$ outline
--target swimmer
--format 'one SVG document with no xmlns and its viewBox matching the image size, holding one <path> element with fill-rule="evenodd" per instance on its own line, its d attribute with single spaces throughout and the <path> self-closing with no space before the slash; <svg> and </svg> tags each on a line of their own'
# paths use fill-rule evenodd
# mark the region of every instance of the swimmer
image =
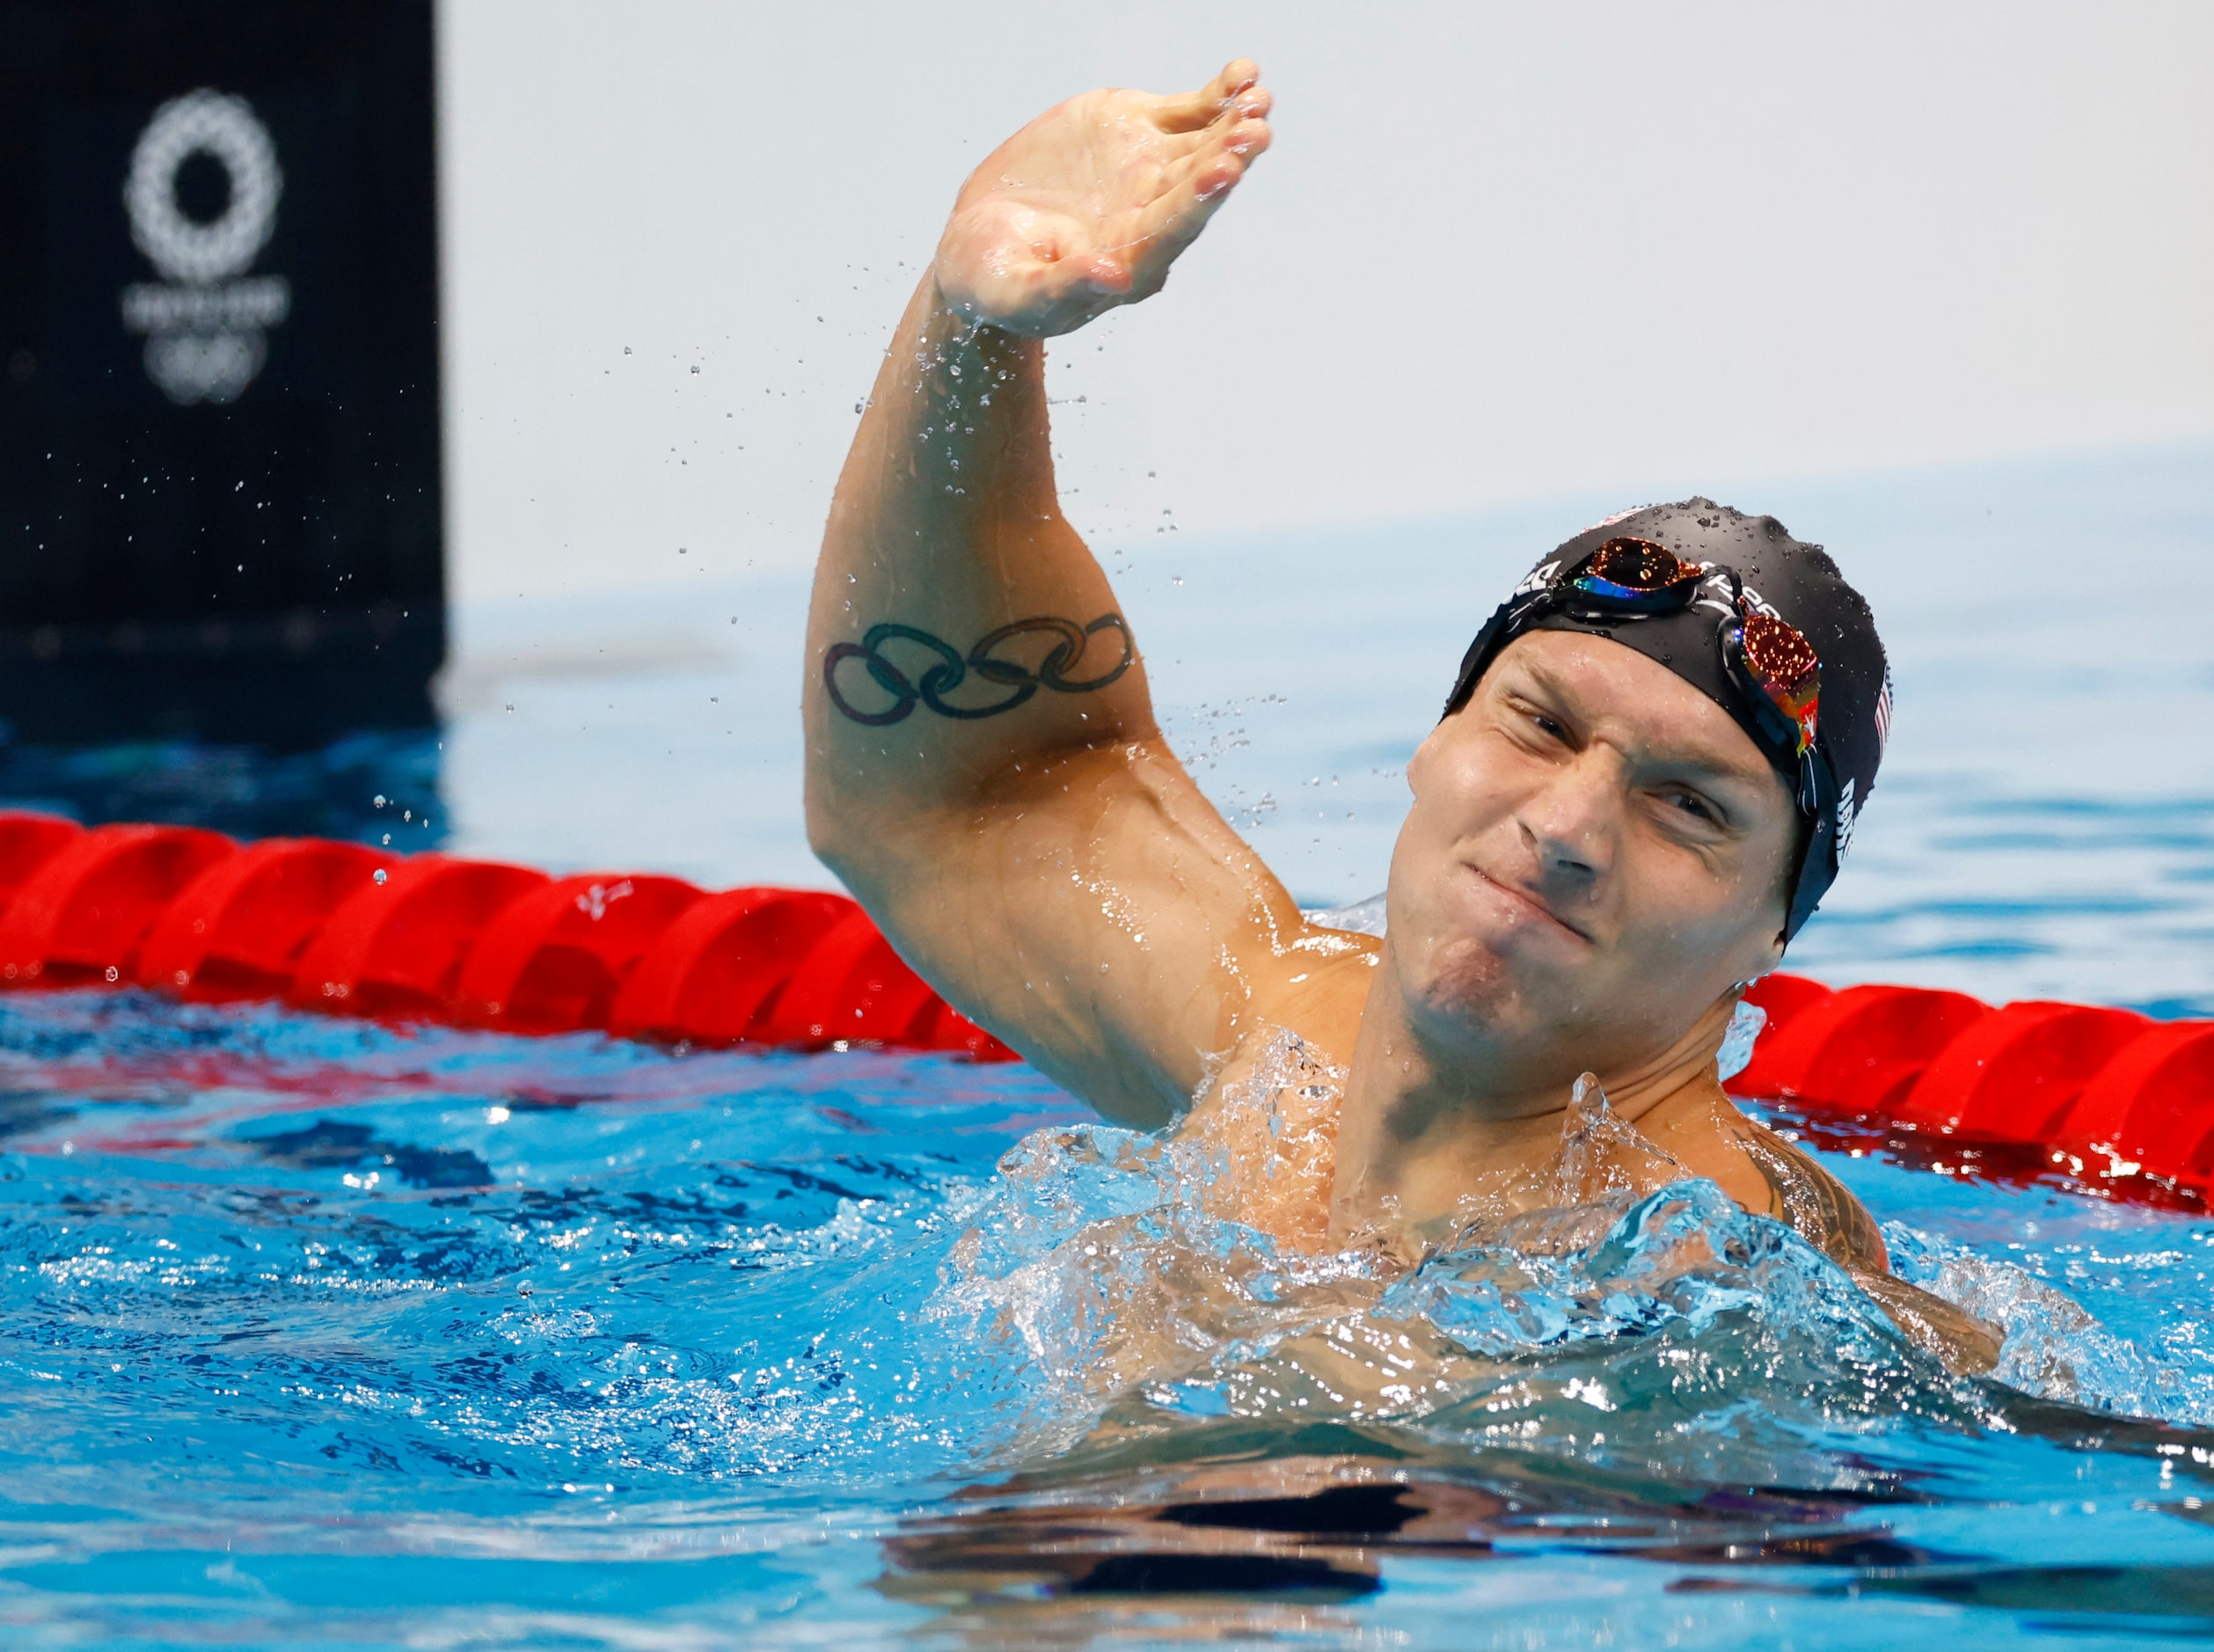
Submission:
<svg viewBox="0 0 2214 1652">
<path fill-rule="evenodd" d="M 1816 1160 L 1741 1115 L 1717 1081 L 1717 1052 L 1745 984 L 1772 970 L 1830 882 L 1874 777 L 1889 718 L 1889 674 L 1868 610 L 1825 555 L 1775 523 L 1699 500 L 1640 509 L 1583 531 L 1546 556 L 1482 627 L 1407 772 L 1413 801 L 1392 857 L 1382 939 L 1316 926 L 1196 787 L 1155 724 L 1144 665 L 1105 574 L 1060 509 L 1050 442 L 1044 341 L 1152 295 L 1270 143 L 1271 94 L 1243 60 L 1190 94 L 1094 91 L 1047 111 L 997 149 L 968 179 L 885 360 L 837 488 L 813 592 L 804 704 L 809 838 L 910 963 L 955 1005 L 1113 1121 L 1220 1143 L 1229 1214 L 1309 1249 L 1370 1242 L 1409 1255 L 1458 1232 L 1482 1203 L 1545 1184 L 1580 1075 L 1595 1073 L 1649 1181 L 1706 1176 L 1747 1210 L 1789 1223 L 1860 1278 L 1911 1336 L 1960 1365 L 1988 1365 L 1997 1350 L 1988 1327 L 1894 1278 L 1872 1218 Z M 1290 1036 L 1312 1081 L 1286 1085 L 1268 1153 L 1240 1095 Z M 1222 419 L 1240 417 L 1235 369 L 1215 392 Z M 1293 1173 L 1238 1173 L 1293 1151 Z"/>
</svg>

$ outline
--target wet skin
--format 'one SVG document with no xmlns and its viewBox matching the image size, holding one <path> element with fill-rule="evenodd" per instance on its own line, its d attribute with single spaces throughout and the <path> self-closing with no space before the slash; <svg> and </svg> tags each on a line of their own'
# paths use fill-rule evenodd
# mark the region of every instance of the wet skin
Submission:
<svg viewBox="0 0 2214 1652">
<path fill-rule="evenodd" d="M 1269 142 L 1269 95 L 1241 61 L 1190 95 L 1091 92 L 1042 114 L 986 159 L 961 191 L 943 239 L 888 352 L 835 495 L 813 596 L 805 698 L 809 837 L 909 960 L 955 1005 L 1114 1121 L 1235 1137 L 1251 1117 L 1223 1106 L 1279 1027 L 1293 1030 L 1340 1078 L 1296 1099 L 1307 1173 L 1246 1187 L 1233 1168 L 1220 1193 L 1244 1219 L 1308 1246 L 1368 1239 L 1411 1251 L 1450 1226 L 1473 1189 L 1509 1184 L 1553 1155 L 1576 1075 L 1596 1071 L 1616 1109 L 1691 1173 L 1711 1177 L 1747 1209 L 1793 1220 L 1864 1276 L 1887 1265 L 1872 1222 L 1825 1173 L 1739 1115 L 1713 1076 L 1738 983 L 1776 968 L 1796 829 L 1783 782 L 1723 709 L 1658 664 L 1604 638 L 1538 632 L 1505 649 L 1467 705 L 1429 735 L 1407 768 L 1414 802 L 1392 856 L 1385 942 L 1318 929 L 1204 797 L 1159 735 L 1141 659 L 1122 669 L 1114 593 L 1056 500 L 1041 341 L 1151 294 Z M 1000 628 L 1043 616 L 1069 623 L 990 640 Z"/>
</svg>

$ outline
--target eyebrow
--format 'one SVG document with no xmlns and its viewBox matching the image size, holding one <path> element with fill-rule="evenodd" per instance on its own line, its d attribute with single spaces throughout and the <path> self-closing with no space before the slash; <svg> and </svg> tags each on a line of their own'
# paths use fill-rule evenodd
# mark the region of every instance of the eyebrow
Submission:
<svg viewBox="0 0 2214 1652">
<path fill-rule="evenodd" d="M 1764 759 L 1751 764 L 1735 763 L 1680 749 L 1648 749 L 1642 761 L 1684 771 L 1689 774 L 1721 780 L 1735 780 L 1755 789 L 1773 770 Z M 1542 665 L 1527 660 L 1513 662 L 1513 669 L 1520 671 L 1545 695 L 1560 705 L 1582 727 L 1588 727 L 1592 720 L 1568 683 Z M 1718 705 L 1716 709 L 1728 717 L 1728 712 Z"/>
</svg>

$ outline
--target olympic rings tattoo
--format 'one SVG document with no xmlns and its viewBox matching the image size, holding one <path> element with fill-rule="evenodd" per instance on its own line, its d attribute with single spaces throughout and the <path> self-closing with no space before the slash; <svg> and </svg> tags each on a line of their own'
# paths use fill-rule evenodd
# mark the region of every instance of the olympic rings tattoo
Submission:
<svg viewBox="0 0 2214 1652">
<path fill-rule="evenodd" d="M 976 642 L 966 656 L 935 635 L 913 626 L 887 622 L 870 626 L 859 643 L 837 642 L 825 650 L 822 679 L 832 705 L 848 720 L 868 726 L 888 726 L 906 720 L 918 702 L 939 716 L 966 721 L 1010 712 L 1034 697 L 1041 686 L 1064 694 L 1100 691 L 1118 680 L 1136 661 L 1134 644 L 1128 625 L 1120 614 L 1109 611 L 1085 625 L 1057 616 L 1030 618 L 998 627 Z M 840 689 L 838 668 L 849 660 L 861 660 L 871 680 L 893 698 L 890 706 L 873 713 L 856 707 Z M 1092 637 L 1109 630 L 1121 640 L 1121 658 L 1101 675 L 1073 678 L 1067 674 L 1084 657 Z M 1034 671 L 1017 662 L 993 657 L 993 649 L 1010 640 L 1032 632 L 1046 632 L 1058 639 Z M 895 640 L 915 643 L 938 657 L 916 680 L 884 655 L 881 646 Z M 983 681 L 1012 689 L 1005 698 L 982 705 L 955 705 L 945 698 L 973 674 Z"/>
</svg>

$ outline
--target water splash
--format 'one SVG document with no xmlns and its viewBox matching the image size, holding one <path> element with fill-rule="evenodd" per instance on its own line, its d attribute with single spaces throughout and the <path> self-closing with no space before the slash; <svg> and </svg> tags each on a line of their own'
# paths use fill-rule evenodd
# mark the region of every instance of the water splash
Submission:
<svg viewBox="0 0 2214 1652">
<path fill-rule="evenodd" d="M 2028 1393 L 2125 1416 L 2155 1418 L 2203 1427 L 2214 1426 L 2214 1374 L 2192 1371 L 2109 1330 L 2072 1297 L 2015 1263 L 1978 1256 L 1968 1248 L 1895 1222 L 1884 1224 L 1885 1240 L 1898 1276 L 2003 1328 L 2006 1336 L 1993 1378 Z"/>
<path fill-rule="evenodd" d="M 1768 1020 L 1765 1010 L 1742 999 L 1735 1007 L 1717 1056 L 1717 1078 L 1724 1083 L 1744 1071 L 1750 1064 L 1757 1039 Z"/>
<path fill-rule="evenodd" d="M 1036 1132 L 1010 1151 L 975 1211 L 932 1311 L 934 1318 L 1026 1363 L 1016 1451 L 1062 1451 L 1090 1434 L 1141 1437 L 1223 1419 L 1396 1425 L 1432 1439 L 1630 1459 L 1675 1476 L 1814 1485 L 1852 1484 L 1875 1439 L 2022 1428 L 2012 1414 L 2023 1395 L 2133 1416 L 2205 1418 L 2214 1379 L 2189 1378 L 2108 1330 L 2065 1294 L 2023 1272 L 1893 1230 L 1902 1276 L 2005 1329 L 2006 1352 L 1992 1381 L 1955 1375 L 1913 1345 L 1844 1269 L 1782 1223 L 1746 1212 L 1613 1113 L 1593 1076 L 1576 1085 L 1556 1152 L 1533 1173 L 1502 1179 L 1464 1200 L 1453 1232 L 1411 1258 L 1374 1235 L 1313 1251 L 1295 1248 L 1224 1212 L 1221 1180 L 1300 1174 L 1301 1153 L 1223 1150 L 1100 1126 Z M 1252 1077 L 1218 1100 L 1263 1125 L 1246 1141 L 1282 1144 L 1314 1073 L 1312 1055 L 1287 1034 L 1274 1041 Z"/>
</svg>

